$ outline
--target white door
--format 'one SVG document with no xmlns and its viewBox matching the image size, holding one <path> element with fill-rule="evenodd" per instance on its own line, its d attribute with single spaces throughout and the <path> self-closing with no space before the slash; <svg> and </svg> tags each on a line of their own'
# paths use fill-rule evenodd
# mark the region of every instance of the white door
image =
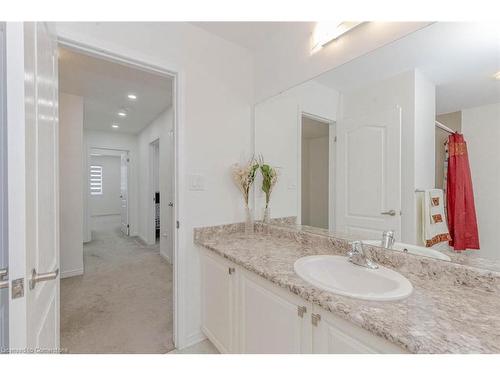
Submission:
<svg viewBox="0 0 500 375">
<path fill-rule="evenodd" d="M 121 207 L 120 211 L 121 215 L 121 230 L 125 235 L 129 236 L 129 225 L 128 202 L 128 168 L 129 160 L 128 153 L 121 153 L 121 171 L 120 176 L 121 180 L 120 185 L 120 191 Z"/>
<path fill-rule="evenodd" d="M 8 214 L 9 228 L 9 276 L 11 283 L 24 283 L 23 292 L 16 296 L 12 286 L 9 301 L 9 344 L 11 349 L 53 351 L 59 349 L 59 229 L 58 150 L 58 94 L 57 43 L 53 32 L 46 23 L 7 23 L 7 66 L 8 158 L 9 210 Z"/>
<path fill-rule="evenodd" d="M 388 110 L 366 115 L 344 119 L 340 121 L 337 130 L 338 169 L 337 200 L 338 204 L 337 217 L 338 230 L 367 238 L 380 238 L 382 231 L 390 229 L 396 231 L 396 236 L 400 238 L 401 220 L 401 169 L 401 110 L 398 106 Z"/>
<path fill-rule="evenodd" d="M 4 23 L 0 23 L 0 355 L 8 346 L 8 295 L 8 257 L 7 234 L 7 168 L 7 142 L 5 100 L 5 92 L 6 88 L 5 81 L 5 42 Z"/>
<path fill-rule="evenodd" d="M 175 184 L 174 160 L 175 160 L 173 121 L 172 119 L 169 124 L 169 129 L 166 136 L 161 140 L 159 168 L 160 184 L 165 186 L 160 186 L 160 191 L 165 192 L 165 197 L 160 199 L 160 208 L 161 218 L 160 222 L 162 233 L 160 241 L 160 249 L 162 254 L 166 254 L 171 264 L 174 262 L 174 226 L 175 210 L 174 206 L 175 196 L 175 192 L 174 188 Z"/>
</svg>

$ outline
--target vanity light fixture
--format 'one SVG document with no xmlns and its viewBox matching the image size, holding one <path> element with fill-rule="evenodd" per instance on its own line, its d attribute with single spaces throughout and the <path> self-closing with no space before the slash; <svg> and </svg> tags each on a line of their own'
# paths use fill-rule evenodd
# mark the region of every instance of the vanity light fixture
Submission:
<svg viewBox="0 0 500 375">
<path fill-rule="evenodd" d="M 135 101 L 137 99 L 137 95 L 133 94 L 134 93 L 129 93 L 127 96 L 129 100 Z"/>
<path fill-rule="evenodd" d="M 496 80 L 500 80 L 500 71 L 498 72 L 493 75 L 493 76 Z"/>
<path fill-rule="evenodd" d="M 364 22 L 338 21 L 334 22 L 317 22 L 313 35 L 312 52 L 315 52 L 333 41 L 363 23 Z"/>
<path fill-rule="evenodd" d="M 121 111 L 117 112 L 117 115 L 121 117 L 126 117 L 127 115 L 127 113 L 123 110 L 119 110 Z"/>
</svg>

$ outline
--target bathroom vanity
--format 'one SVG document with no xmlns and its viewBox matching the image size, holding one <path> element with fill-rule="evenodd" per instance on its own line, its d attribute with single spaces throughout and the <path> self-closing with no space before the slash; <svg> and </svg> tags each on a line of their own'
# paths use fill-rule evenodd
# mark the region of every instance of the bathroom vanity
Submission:
<svg viewBox="0 0 500 375">
<path fill-rule="evenodd" d="M 305 281 L 296 274 L 293 267 L 296 260 L 306 256 L 322 254 L 346 256 L 349 242 L 334 237 L 317 235 L 286 228 L 257 224 L 255 234 L 244 234 L 241 225 L 200 228 L 195 231 L 195 242 L 199 247 L 201 258 L 202 331 L 222 353 L 496 353 L 500 352 L 500 302 L 499 296 L 500 275 L 495 273 L 403 253 L 387 251 L 380 248 L 365 246 L 368 255 L 379 264 L 392 269 L 406 277 L 413 286 L 413 293 L 406 298 L 394 301 L 371 301 L 343 296 L 320 289 Z"/>
</svg>

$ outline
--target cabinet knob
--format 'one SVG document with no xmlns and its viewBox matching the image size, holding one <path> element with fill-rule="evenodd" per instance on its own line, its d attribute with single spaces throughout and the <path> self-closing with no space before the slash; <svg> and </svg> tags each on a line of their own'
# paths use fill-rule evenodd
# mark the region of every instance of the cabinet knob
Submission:
<svg viewBox="0 0 500 375">
<path fill-rule="evenodd" d="M 303 318 L 304 314 L 308 311 L 307 310 L 305 306 L 298 306 L 297 308 L 297 312 L 299 317 Z"/>
<path fill-rule="evenodd" d="M 319 322 L 321 319 L 321 315 L 319 314 L 314 313 L 312 314 L 311 315 L 311 322 L 313 326 L 317 326 Z"/>
</svg>

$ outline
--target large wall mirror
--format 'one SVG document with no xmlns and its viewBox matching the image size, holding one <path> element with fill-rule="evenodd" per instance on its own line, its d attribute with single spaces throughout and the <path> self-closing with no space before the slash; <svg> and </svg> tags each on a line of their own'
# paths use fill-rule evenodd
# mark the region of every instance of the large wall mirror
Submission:
<svg viewBox="0 0 500 375">
<path fill-rule="evenodd" d="M 271 199 L 271 217 L 287 225 L 300 225 L 302 229 L 363 240 L 370 244 L 381 245 L 383 232 L 392 231 L 395 240 L 389 246 L 393 250 L 492 269 L 500 270 L 500 245 L 497 237 L 500 230 L 500 25 L 492 23 L 435 23 L 258 104 L 255 108 L 255 155 L 262 154 L 267 162 L 279 168 L 279 179 Z M 263 194 L 257 192 L 255 199 L 255 213 L 262 212 Z"/>
</svg>

